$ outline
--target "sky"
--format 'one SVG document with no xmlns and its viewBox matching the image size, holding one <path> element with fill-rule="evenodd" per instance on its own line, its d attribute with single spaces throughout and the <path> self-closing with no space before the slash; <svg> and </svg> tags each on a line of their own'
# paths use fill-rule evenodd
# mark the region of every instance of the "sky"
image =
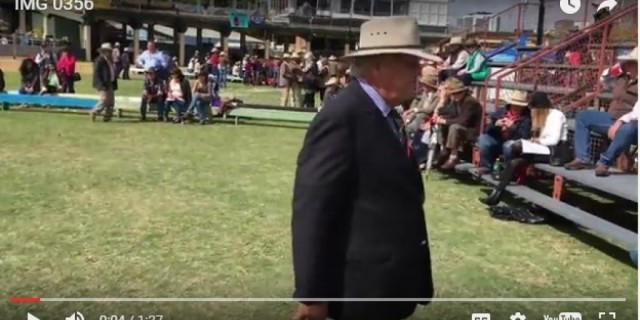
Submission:
<svg viewBox="0 0 640 320">
<path fill-rule="evenodd" d="M 519 2 L 516 0 L 450 0 L 449 13 L 451 20 L 454 24 L 457 18 L 472 13 L 482 11 L 496 14 Z M 553 28 L 555 21 L 562 20 L 568 20 L 583 21 L 585 6 L 588 10 L 588 22 L 593 20 L 592 16 L 594 12 L 590 5 L 591 0 L 587 6 L 585 0 L 581 0 L 582 4 L 580 11 L 574 15 L 568 15 L 561 12 L 559 4 L 560 0 L 547 0 L 545 3 L 545 31 Z M 539 0 L 529 0 L 525 14 L 524 29 L 536 29 L 538 17 L 538 6 Z M 513 9 L 500 15 L 500 31 L 514 30 L 517 23 L 517 9 Z M 597 0 L 592 2 L 601 2 Z"/>
</svg>

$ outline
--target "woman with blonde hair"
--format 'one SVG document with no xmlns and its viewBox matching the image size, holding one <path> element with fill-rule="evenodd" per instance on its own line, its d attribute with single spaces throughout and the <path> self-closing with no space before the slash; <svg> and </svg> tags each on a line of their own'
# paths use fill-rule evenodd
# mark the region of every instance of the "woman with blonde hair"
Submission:
<svg viewBox="0 0 640 320">
<path fill-rule="evenodd" d="M 567 120 L 562 111 L 552 108 L 551 102 L 545 93 L 537 92 L 533 94 L 528 108 L 531 110 L 532 132 L 532 139 L 528 140 L 521 139 L 513 143 L 512 147 L 512 159 L 507 163 L 505 169 L 499 174 L 499 183 L 487 197 L 478 199 L 484 203 L 492 206 L 499 203 L 506 188 L 515 176 L 518 170 L 530 164 L 539 163 L 550 163 L 552 157 L 556 157 L 563 153 L 567 153 L 562 150 L 568 148 L 567 141 Z"/>
</svg>

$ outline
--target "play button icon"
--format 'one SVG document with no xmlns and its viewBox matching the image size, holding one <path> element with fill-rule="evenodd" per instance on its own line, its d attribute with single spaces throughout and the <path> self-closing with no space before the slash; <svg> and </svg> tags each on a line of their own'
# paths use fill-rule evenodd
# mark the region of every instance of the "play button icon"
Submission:
<svg viewBox="0 0 640 320">
<path fill-rule="evenodd" d="M 40 320 L 39 318 L 35 316 L 30 313 L 27 313 L 27 320 Z"/>
</svg>

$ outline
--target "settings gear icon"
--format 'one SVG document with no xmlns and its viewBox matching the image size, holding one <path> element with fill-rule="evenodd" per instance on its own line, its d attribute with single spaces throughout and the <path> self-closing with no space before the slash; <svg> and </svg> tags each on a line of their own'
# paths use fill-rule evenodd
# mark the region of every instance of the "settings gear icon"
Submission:
<svg viewBox="0 0 640 320">
<path fill-rule="evenodd" d="M 516 312 L 516 313 L 510 316 L 510 320 L 526 320 L 526 316 L 525 315 L 520 313 L 521 312 Z"/>
</svg>

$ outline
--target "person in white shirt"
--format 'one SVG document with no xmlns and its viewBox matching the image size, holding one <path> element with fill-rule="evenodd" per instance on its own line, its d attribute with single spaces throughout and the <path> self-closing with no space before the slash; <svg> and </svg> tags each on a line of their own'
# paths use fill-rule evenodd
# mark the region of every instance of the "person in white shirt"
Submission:
<svg viewBox="0 0 640 320">
<path fill-rule="evenodd" d="M 447 45 L 446 49 L 448 53 L 448 57 L 439 68 L 438 73 L 439 82 L 445 81 L 448 77 L 457 75 L 459 71 L 465 68 L 467 62 L 470 56 L 469 52 L 464 49 L 462 37 L 452 37 L 450 41 Z"/>
<path fill-rule="evenodd" d="M 567 119 L 562 111 L 552 108 L 551 102 L 545 93 L 537 92 L 532 95 L 529 105 L 531 112 L 533 138 L 530 140 L 519 140 L 513 143 L 512 148 L 512 158 L 500 174 L 499 183 L 488 196 L 478 199 L 484 203 L 492 206 L 499 203 L 506 188 L 515 176 L 519 169 L 534 163 L 549 163 L 551 160 L 551 154 L 561 153 L 561 148 L 565 148 L 568 152 L 567 137 L 568 130 L 567 125 Z"/>
</svg>

